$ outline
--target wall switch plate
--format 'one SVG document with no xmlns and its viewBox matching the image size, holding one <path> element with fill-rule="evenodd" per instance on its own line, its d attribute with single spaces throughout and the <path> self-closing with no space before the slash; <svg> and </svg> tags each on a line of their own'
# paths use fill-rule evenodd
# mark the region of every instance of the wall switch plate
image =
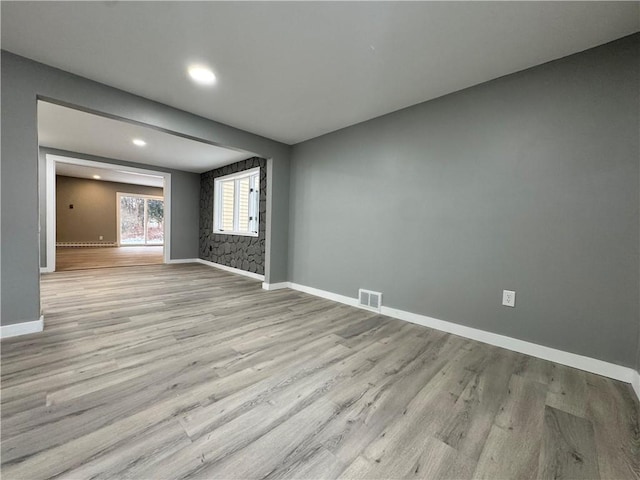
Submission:
<svg viewBox="0 0 640 480">
<path fill-rule="evenodd" d="M 101 234 L 99 237 L 99 240 L 103 240 L 104 238 Z"/>
<path fill-rule="evenodd" d="M 515 300 L 516 292 L 514 291 L 507 290 L 503 290 L 502 303 L 502 305 L 511 307 L 515 307 Z"/>
</svg>

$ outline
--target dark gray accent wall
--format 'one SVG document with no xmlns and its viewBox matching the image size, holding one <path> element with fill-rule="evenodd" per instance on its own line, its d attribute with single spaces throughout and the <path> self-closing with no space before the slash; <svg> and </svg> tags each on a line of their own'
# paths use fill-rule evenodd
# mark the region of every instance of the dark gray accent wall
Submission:
<svg viewBox="0 0 640 480">
<path fill-rule="evenodd" d="M 38 173 L 38 149 L 36 107 L 38 97 L 91 112 L 136 122 L 216 144 L 250 151 L 268 159 L 268 168 L 272 175 L 273 194 L 269 203 L 271 212 L 268 219 L 266 249 L 268 258 L 266 275 L 267 281 L 276 282 L 286 280 L 287 268 L 289 171 L 290 146 L 179 110 L 30 60 L 3 50 L 1 54 L 1 157 L 1 228 L 2 232 L 0 281 L 2 302 L 0 323 L 4 325 L 37 320 L 40 314 L 39 298 Z M 196 238 L 197 249 L 198 217 L 197 202 L 193 225 L 183 235 Z M 176 233 L 171 240 L 180 245 L 180 233 Z"/>
<path fill-rule="evenodd" d="M 203 173 L 200 180 L 200 217 L 199 258 L 224 265 L 259 274 L 265 274 L 265 246 L 267 215 L 266 209 L 267 191 L 267 182 L 266 159 L 255 157 Z M 213 234 L 214 188 L 214 180 L 219 177 L 236 173 L 260 166 L 259 228 L 257 237 L 219 234 Z"/>
<path fill-rule="evenodd" d="M 383 292 L 384 305 L 631 367 L 636 364 L 639 309 L 639 83 L 640 35 L 636 35 L 368 121 L 294 146 L 291 173 L 289 261 L 290 281 L 356 298 L 359 287 Z M 502 289 L 516 290 L 516 308 L 501 307 Z"/>
<path fill-rule="evenodd" d="M 44 147 L 40 147 L 39 183 L 40 235 L 40 258 L 41 266 L 46 266 L 46 177 L 45 173 L 46 165 L 46 154 L 57 155 L 91 161 L 139 168 L 171 173 L 171 251 L 171 259 L 185 259 L 196 258 L 198 253 L 198 232 L 196 228 L 198 222 L 200 175 L 195 173 L 142 164 L 81 153 Z"/>
</svg>

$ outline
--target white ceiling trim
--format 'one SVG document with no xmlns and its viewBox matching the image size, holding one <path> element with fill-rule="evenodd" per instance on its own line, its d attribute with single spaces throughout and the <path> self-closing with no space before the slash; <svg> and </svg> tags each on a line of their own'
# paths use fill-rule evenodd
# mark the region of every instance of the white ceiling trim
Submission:
<svg viewBox="0 0 640 480">
<path fill-rule="evenodd" d="M 46 158 L 51 160 L 57 163 L 61 163 L 81 166 L 103 170 L 110 170 L 128 172 L 136 174 L 147 175 L 164 178 L 163 179 L 170 177 L 171 174 L 167 172 L 153 170 L 115 164 L 106 163 L 88 160 L 67 156 L 52 154 L 46 154 Z"/>
<path fill-rule="evenodd" d="M 134 173 L 123 169 L 116 170 L 112 169 L 87 167 L 69 163 L 56 162 L 56 175 L 93 180 L 97 181 L 119 183 L 163 188 L 163 177 L 156 175 L 138 173 Z M 94 178 L 96 174 L 100 178 Z"/>
</svg>

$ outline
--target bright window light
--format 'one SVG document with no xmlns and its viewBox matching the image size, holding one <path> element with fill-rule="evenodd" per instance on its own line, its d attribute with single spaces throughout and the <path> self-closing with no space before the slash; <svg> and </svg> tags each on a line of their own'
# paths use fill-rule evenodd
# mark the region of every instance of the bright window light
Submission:
<svg viewBox="0 0 640 480">
<path fill-rule="evenodd" d="M 258 237 L 259 233 L 259 208 L 260 186 L 260 167 L 214 179 L 214 221 L 213 232 L 220 234 L 252 236 Z"/>
</svg>

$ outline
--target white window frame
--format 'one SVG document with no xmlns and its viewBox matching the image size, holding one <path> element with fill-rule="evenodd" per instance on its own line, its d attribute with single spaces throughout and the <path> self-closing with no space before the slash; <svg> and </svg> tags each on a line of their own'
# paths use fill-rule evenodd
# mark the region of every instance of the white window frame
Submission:
<svg viewBox="0 0 640 480">
<path fill-rule="evenodd" d="M 224 235 L 231 235 L 259 237 L 259 207 L 260 185 L 260 167 L 250 169 L 215 178 L 214 183 L 213 227 L 213 233 Z M 252 195 L 257 196 L 257 200 L 249 201 L 249 207 L 250 227 L 254 225 L 255 231 L 246 232 L 238 231 L 239 219 L 238 212 L 239 199 L 240 193 L 239 180 L 256 175 L 257 175 L 257 182 L 252 191 Z M 233 221 L 233 231 L 219 229 L 222 224 L 221 220 L 222 210 L 222 192 L 221 183 L 231 180 L 235 180 L 234 191 L 234 201 L 233 210 L 234 214 Z"/>
</svg>

